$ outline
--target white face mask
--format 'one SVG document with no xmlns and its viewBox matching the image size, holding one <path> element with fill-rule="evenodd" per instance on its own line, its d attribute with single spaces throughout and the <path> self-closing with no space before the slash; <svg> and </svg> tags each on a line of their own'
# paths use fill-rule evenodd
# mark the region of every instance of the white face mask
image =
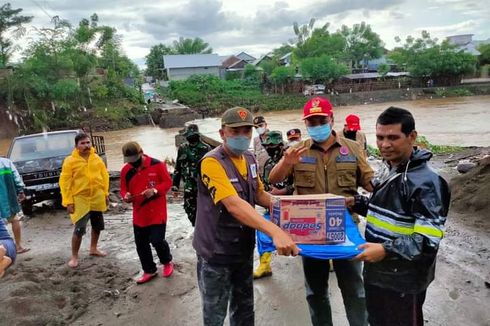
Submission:
<svg viewBox="0 0 490 326">
<path fill-rule="evenodd" d="M 265 127 L 260 127 L 255 130 L 257 131 L 259 135 L 263 135 L 265 133 L 266 129 Z"/>
<path fill-rule="evenodd" d="M 298 140 L 294 140 L 289 142 L 288 143 L 288 147 L 291 147 L 299 143 L 299 142 Z"/>
</svg>

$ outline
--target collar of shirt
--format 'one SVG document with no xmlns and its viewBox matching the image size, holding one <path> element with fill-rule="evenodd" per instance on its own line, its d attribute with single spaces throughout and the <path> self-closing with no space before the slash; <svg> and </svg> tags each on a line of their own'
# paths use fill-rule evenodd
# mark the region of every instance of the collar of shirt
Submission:
<svg viewBox="0 0 490 326">
<path fill-rule="evenodd" d="M 310 139 L 305 142 L 307 142 L 306 144 L 307 146 L 309 141 L 309 148 L 312 150 L 317 150 L 325 154 L 326 153 L 331 149 L 335 147 L 341 147 L 341 145 L 339 141 L 339 137 L 335 131 L 333 130 L 332 129 L 332 134 L 335 138 L 335 142 L 326 150 L 325 150 L 317 143 Z"/>
</svg>

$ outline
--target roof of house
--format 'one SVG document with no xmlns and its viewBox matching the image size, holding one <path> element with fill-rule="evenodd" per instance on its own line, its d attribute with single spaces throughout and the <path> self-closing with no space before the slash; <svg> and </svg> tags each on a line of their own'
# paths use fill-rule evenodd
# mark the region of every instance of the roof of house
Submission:
<svg viewBox="0 0 490 326">
<path fill-rule="evenodd" d="M 284 60 L 290 57 L 291 57 L 292 53 L 293 52 L 290 52 L 282 56 L 279 60 Z"/>
<path fill-rule="evenodd" d="M 255 60 L 252 64 L 256 66 L 260 64 L 263 60 L 268 59 L 272 59 L 271 55 L 270 54 L 266 54 L 262 56 L 259 59 Z"/>
<path fill-rule="evenodd" d="M 368 73 L 364 73 L 350 74 L 342 76 L 343 78 L 352 79 L 371 79 L 378 78 L 382 77 L 382 75 L 376 72 L 370 72 Z M 394 77 L 407 76 L 410 74 L 407 72 L 389 72 L 384 76 L 387 77 Z"/>
<path fill-rule="evenodd" d="M 219 56 L 216 54 L 188 54 L 186 55 L 164 55 L 163 58 L 165 68 L 169 69 L 176 68 L 181 68 L 204 67 L 217 67 L 221 66 L 221 62 Z"/>
<path fill-rule="evenodd" d="M 243 51 L 238 54 L 235 56 L 241 59 L 249 62 L 251 61 L 255 61 L 256 59 L 256 58 L 250 55 L 245 52 L 244 53 Z"/>
<path fill-rule="evenodd" d="M 226 58 L 226 59 L 222 61 L 222 67 L 227 68 L 243 60 L 233 55 L 230 56 Z"/>
</svg>

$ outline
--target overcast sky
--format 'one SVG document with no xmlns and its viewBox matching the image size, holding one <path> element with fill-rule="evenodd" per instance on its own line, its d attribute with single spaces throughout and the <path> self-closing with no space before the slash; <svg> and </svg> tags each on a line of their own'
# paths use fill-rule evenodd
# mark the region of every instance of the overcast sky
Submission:
<svg viewBox="0 0 490 326">
<path fill-rule="evenodd" d="M 379 34 L 389 50 L 395 46 L 394 37 L 398 35 L 403 39 L 408 35 L 419 36 L 421 30 L 427 30 L 434 36 L 441 38 L 449 35 L 470 33 L 475 34 L 474 39 L 490 39 L 490 6 L 487 0 L 303 0 L 262 1 L 256 0 L 157 0 L 150 1 L 106 0 L 16 0 L 11 2 L 13 8 L 24 8 L 22 14 L 35 16 L 28 29 L 28 36 L 36 35 L 32 27 L 50 26 L 50 17 L 58 16 L 75 24 L 83 18 L 88 18 L 95 12 L 99 17 L 99 23 L 115 27 L 122 38 L 122 43 L 125 53 L 140 66 L 144 65 L 144 58 L 148 53 L 151 46 L 160 43 L 169 44 L 180 36 L 193 38 L 200 37 L 210 44 L 214 51 L 220 55 L 236 54 L 243 51 L 258 57 L 281 45 L 294 37 L 292 26 L 295 21 L 301 24 L 307 23 L 312 17 L 317 19 L 316 27 L 320 27 L 326 22 L 330 22 L 332 32 L 344 24 L 349 26 L 364 21 L 372 26 L 373 30 Z M 19 43 L 23 48 L 27 44 L 29 37 L 25 37 Z"/>
</svg>

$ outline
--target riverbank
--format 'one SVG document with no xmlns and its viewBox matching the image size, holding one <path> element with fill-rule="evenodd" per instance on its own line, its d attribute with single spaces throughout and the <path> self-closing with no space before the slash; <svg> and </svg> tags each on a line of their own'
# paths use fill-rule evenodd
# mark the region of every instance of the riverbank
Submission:
<svg viewBox="0 0 490 326">
<path fill-rule="evenodd" d="M 140 106 L 127 101 L 117 101 L 113 103 L 99 103 L 95 109 L 80 113 L 78 118 L 71 117 L 69 121 L 51 122 L 52 130 L 60 129 L 79 128 L 81 124 L 90 125 L 94 132 L 119 130 L 129 128 L 133 126 L 159 124 L 159 120 L 163 112 L 166 117 L 159 125 L 163 128 L 179 128 L 184 126 L 185 120 L 180 110 L 168 110 L 166 105 L 153 103 L 147 107 Z M 459 86 L 384 90 L 378 91 L 321 95 L 329 98 L 334 107 L 376 104 L 400 101 L 410 101 L 490 95 L 490 82 L 481 84 L 464 84 Z M 192 106 L 189 114 L 183 115 L 188 119 L 200 117 L 216 117 L 230 107 L 235 106 L 244 106 L 255 112 L 274 112 L 301 109 L 308 98 L 300 94 L 262 94 L 258 92 L 252 96 L 244 97 L 238 93 L 235 97 L 223 99 L 218 103 L 204 101 L 196 106 Z M 18 133 L 16 124 L 14 119 L 10 119 L 9 115 L 0 110 L 0 139 L 14 136 Z"/>
<path fill-rule="evenodd" d="M 39 325 L 201 325 L 201 305 L 196 278 L 196 256 L 191 244 L 193 231 L 182 208 L 181 202 L 168 203 L 169 220 L 167 234 L 176 266 L 174 275 L 168 279 L 158 278 L 145 285 L 138 286 L 133 282 L 140 268 L 133 241 L 130 207 L 113 201 L 111 211 L 106 214 L 106 229 L 101 237 L 101 247 L 110 254 L 105 258 L 88 257 L 88 239 L 84 240 L 81 250 L 81 265 L 75 271 L 66 266 L 69 256 L 69 248 L 72 226 L 64 211 L 45 208 L 38 211 L 34 218 L 24 222 L 23 238 L 32 251 L 18 256 L 18 261 L 0 282 L 0 315 L 6 324 Z M 486 325 L 490 320 L 490 312 L 482 302 L 488 302 L 489 290 L 486 286 L 490 280 L 490 221 L 487 217 L 488 210 L 462 209 L 461 204 L 455 204 L 456 209 L 451 208 L 447 222 L 446 238 L 442 241 L 437 263 L 436 278 L 429 288 L 424 308 L 426 324 L 434 326 L 459 325 L 475 326 Z M 273 277 L 254 281 L 256 325 L 307 325 L 310 321 L 305 299 L 303 275 L 300 258 L 273 257 Z M 490 147 L 482 148 L 467 148 L 457 153 L 435 156 L 431 165 L 449 179 L 462 178 L 457 184 L 475 184 L 483 190 L 487 189 L 457 173 L 455 167 L 460 158 L 470 159 L 489 153 Z M 347 325 L 341 297 L 334 274 L 331 274 L 330 284 L 333 316 L 335 325 Z M 117 182 L 111 190 L 117 192 Z M 490 171 L 480 172 L 487 177 Z"/>
</svg>

